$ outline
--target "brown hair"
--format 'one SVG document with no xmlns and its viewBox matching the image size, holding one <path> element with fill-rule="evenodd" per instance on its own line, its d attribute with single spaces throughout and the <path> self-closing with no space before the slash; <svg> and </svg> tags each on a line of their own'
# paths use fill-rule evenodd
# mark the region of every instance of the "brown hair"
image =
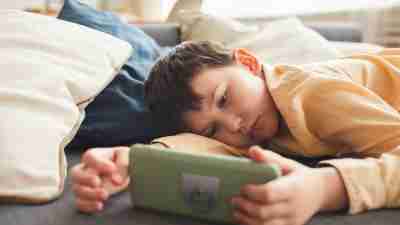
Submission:
<svg viewBox="0 0 400 225">
<path fill-rule="evenodd" d="M 200 97 L 195 94 L 191 87 L 191 82 L 196 75 L 207 69 L 217 68 L 231 65 L 234 63 L 232 51 L 215 42 L 203 41 L 199 42 L 185 42 L 175 47 L 166 55 L 159 58 L 153 66 L 150 72 L 149 78 L 145 81 L 145 101 L 151 112 L 154 119 L 169 127 L 175 133 L 187 131 L 186 127 L 183 120 L 183 114 L 191 110 L 198 110 L 200 106 Z"/>
</svg>

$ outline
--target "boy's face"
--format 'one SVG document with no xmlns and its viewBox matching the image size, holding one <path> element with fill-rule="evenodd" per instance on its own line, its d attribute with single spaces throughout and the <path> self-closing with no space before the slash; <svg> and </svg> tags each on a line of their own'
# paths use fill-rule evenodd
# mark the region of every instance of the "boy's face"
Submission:
<svg viewBox="0 0 400 225">
<path fill-rule="evenodd" d="M 191 84 L 194 92 L 203 98 L 200 110 L 186 112 L 184 116 L 185 122 L 191 131 L 195 133 L 213 138 L 230 145 L 240 147 L 246 147 L 264 142 L 276 134 L 278 127 L 278 112 L 266 86 L 264 77 L 259 66 L 249 65 L 250 60 L 245 62 L 247 63 L 211 69 L 207 69 L 194 77 Z"/>
</svg>

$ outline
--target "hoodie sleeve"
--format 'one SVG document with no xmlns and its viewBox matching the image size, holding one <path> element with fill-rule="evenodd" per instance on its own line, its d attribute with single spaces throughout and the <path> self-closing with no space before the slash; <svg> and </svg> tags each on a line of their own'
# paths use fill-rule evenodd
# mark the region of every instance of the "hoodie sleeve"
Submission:
<svg viewBox="0 0 400 225">
<path fill-rule="evenodd" d="M 320 165 L 329 165 L 335 167 L 339 172 L 344 182 L 349 197 L 349 213 L 354 214 L 373 209 L 384 208 L 400 207 L 400 122 L 399 105 L 400 91 L 399 87 L 400 79 L 400 51 L 396 49 L 388 49 L 377 55 L 360 55 L 352 57 L 354 63 L 350 60 L 344 65 L 337 67 L 343 73 L 348 74 L 352 80 L 358 80 L 358 83 L 338 80 L 320 80 L 318 96 L 313 96 L 313 104 L 305 104 L 304 109 L 311 118 L 316 118 L 318 114 L 327 115 L 323 118 L 309 123 L 310 130 L 324 142 L 340 144 L 342 150 L 338 154 L 348 154 L 360 158 L 346 158 L 329 160 L 320 162 Z"/>
</svg>

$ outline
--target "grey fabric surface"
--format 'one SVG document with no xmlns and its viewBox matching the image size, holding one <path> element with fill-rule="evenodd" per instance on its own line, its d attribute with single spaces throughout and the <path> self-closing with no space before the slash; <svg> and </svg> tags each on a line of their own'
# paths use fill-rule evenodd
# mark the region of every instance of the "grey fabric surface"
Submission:
<svg viewBox="0 0 400 225">
<path fill-rule="evenodd" d="M 180 41 L 180 32 L 179 25 L 177 24 L 147 24 L 143 25 L 143 24 L 138 26 L 146 33 L 152 37 L 162 46 L 173 46 L 179 43 Z"/>
<path fill-rule="evenodd" d="M 129 196 L 127 192 L 117 195 L 111 198 L 103 212 L 93 215 L 88 215 L 80 213 L 75 210 L 71 188 L 71 181 L 68 176 L 67 180 L 65 193 L 61 198 L 48 204 L 35 206 L 29 205 L 0 205 L 0 225 L 45 225 L 47 224 L 54 225 L 130 225 L 197 225 L 213 224 L 213 223 L 170 214 L 147 210 L 133 208 Z M 400 220 L 400 212 L 397 210 L 381 210 L 353 216 L 344 215 L 344 213 L 326 214 L 320 214 L 311 219 L 308 225 L 398 225 Z M 78 162 L 81 154 L 81 151 L 70 151 L 68 154 L 68 161 L 70 167 Z"/>
<path fill-rule="evenodd" d="M 327 22 L 315 22 L 313 23 L 307 23 L 306 25 L 319 33 L 327 39 L 331 41 L 336 41 L 357 42 L 361 42 L 362 40 L 362 33 L 361 29 L 358 24 L 350 23 Z"/>
</svg>

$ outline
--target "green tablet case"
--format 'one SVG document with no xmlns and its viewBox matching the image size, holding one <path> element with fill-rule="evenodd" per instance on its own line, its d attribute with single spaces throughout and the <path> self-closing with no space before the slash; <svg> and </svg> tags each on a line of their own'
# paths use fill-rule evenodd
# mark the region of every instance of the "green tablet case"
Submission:
<svg viewBox="0 0 400 225">
<path fill-rule="evenodd" d="M 130 169 L 131 180 L 130 187 L 131 197 L 134 207 L 147 208 L 219 222 L 229 223 L 233 223 L 232 211 L 232 207 L 229 201 L 232 196 L 238 195 L 242 186 L 246 184 L 262 184 L 279 177 L 281 173 L 279 168 L 275 165 L 262 164 L 254 162 L 248 159 L 225 155 L 207 154 L 199 154 L 187 153 L 148 145 L 136 144 L 131 147 L 130 160 L 131 158 Z"/>
</svg>

